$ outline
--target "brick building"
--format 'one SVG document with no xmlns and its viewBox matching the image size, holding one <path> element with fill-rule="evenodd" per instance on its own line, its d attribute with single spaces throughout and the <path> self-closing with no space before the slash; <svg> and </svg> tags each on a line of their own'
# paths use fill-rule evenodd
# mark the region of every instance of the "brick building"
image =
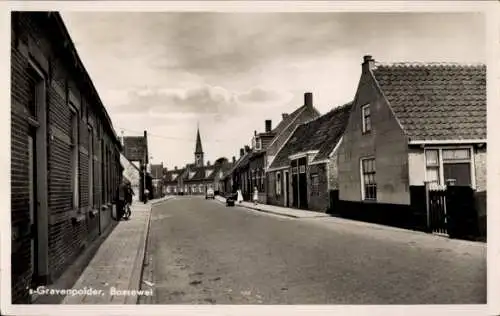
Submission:
<svg viewBox="0 0 500 316">
<path fill-rule="evenodd" d="M 120 153 L 121 147 L 109 117 L 78 55 L 61 17 L 57 12 L 13 12 L 11 16 L 11 200 L 12 248 L 11 262 L 13 303 L 28 303 L 30 299 L 27 289 L 55 281 L 77 257 L 85 247 L 106 230 L 112 219 L 112 206 L 116 190 L 121 179 Z"/>
<path fill-rule="evenodd" d="M 268 203 L 276 205 L 324 212 L 328 210 L 330 205 L 330 192 L 337 189 L 337 152 L 351 109 L 351 103 L 335 108 L 329 112 L 309 122 L 298 125 L 285 144 L 276 156 L 268 170 L 269 185 L 268 198 Z"/>
<path fill-rule="evenodd" d="M 257 187 L 259 194 L 258 198 L 260 203 L 267 203 L 269 182 L 267 178 L 266 171 L 268 167 L 295 128 L 300 124 L 315 118 L 321 114 L 313 107 L 312 93 L 306 92 L 304 95 L 304 105 L 303 105 L 290 114 L 283 113 L 281 122 L 272 130 L 272 120 L 265 120 L 265 131 L 262 133 L 255 132 L 252 141 L 252 146 L 244 146 L 240 151 L 240 158 L 228 172 L 224 177 L 225 187 L 233 192 L 240 187 L 244 200 L 251 200 L 254 187 Z"/>
<path fill-rule="evenodd" d="M 423 188 L 426 182 L 441 186 L 463 187 L 465 192 L 470 192 L 480 201 L 486 194 L 486 66 L 480 65 L 398 63 L 392 64 L 378 64 L 369 56 L 364 56 L 362 71 L 351 114 L 338 155 L 339 183 L 339 198 L 343 209 L 353 214 L 359 211 L 361 215 L 411 227 L 425 225 L 425 207 L 426 199 Z M 464 204 L 458 211 L 462 214 L 476 211 L 484 230 L 486 221 L 485 200 L 475 210 L 471 210 Z M 448 208 L 448 215 L 455 211 Z"/>
</svg>

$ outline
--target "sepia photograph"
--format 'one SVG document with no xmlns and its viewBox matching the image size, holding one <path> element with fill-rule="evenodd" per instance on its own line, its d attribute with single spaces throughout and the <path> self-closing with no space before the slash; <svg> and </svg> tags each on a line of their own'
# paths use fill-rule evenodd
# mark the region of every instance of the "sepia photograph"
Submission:
<svg viewBox="0 0 500 316">
<path fill-rule="evenodd" d="M 489 79 L 487 14 L 482 10 L 419 11 L 363 10 L 282 10 L 265 6 L 262 1 L 258 9 L 215 10 L 208 5 L 198 10 L 136 8 L 91 6 L 89 2 L 80 9 L 44 5 L 35 10 L 9 9 L 10 61 L 9 171 L 10 211 L 6 211 L 10 262 L 8 271 L 11 306 L 57 306 L 138 305 L 138 311 L 149 306 L 348 305 L 487 305 L 487 242 L 489 238 L 487 208 L 487 83 Z"/>
</svg>

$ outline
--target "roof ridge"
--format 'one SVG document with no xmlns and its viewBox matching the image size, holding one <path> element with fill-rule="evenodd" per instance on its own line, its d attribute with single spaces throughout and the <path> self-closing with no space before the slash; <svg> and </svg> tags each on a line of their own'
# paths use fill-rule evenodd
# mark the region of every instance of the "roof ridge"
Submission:
<svg viewBox="0 0 500 316">
<path fill-rule="evenodd" d="M 470 62 L 466 63 L 456 62 L 418 62 L 414 61 L 410 62 L 411 61 L 403 62 L 380 62 L 376 61 L 375 64 L 375 68 L 380 67 L 436 67 L 445 66 L 468 67 L 483 67 L 487 65 L 485 63 L 477 62 Z"/>
</svg>

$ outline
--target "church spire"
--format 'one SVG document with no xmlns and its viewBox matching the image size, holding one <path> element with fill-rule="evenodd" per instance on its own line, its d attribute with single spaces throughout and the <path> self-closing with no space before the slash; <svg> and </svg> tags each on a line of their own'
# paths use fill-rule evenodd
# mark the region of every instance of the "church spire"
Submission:
<svg viewBox="0 0 500 316">
<path fill-rule="evenodd" d="M 203 157 L 204 155 L 202 147 L 200 134 L 199 129 L 199 122 L 197 125 L 197 133 L 195 151 L 195 163 L 197 167 L 202 167 L 204 164 Z"/>
</svg>

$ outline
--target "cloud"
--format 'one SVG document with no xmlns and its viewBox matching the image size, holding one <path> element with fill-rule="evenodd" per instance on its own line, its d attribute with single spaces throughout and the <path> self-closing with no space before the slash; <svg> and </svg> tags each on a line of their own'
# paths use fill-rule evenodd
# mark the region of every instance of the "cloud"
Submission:
<svg viewBox="0 0 500 316">
<path fill-rule="evenodd" d="M 285 103 L 290 101 L 293 97 L 291 93 L 278 91 L 274 90 L 266 89 L 262 87 L 258 86 L 253 88 L 246 92 L 242 93 L 238 95 L 238 100 L 243 103 L 263 103 L 276 102 Z"/>
<path fill-rule="evenodd" d="M 242 110 L 244 111 L 249 110 L 256 106 L 261 107 L 282 105 L 290 101 L 293 97 L 292 93 L 257 87 L 255 87 L 245 92 L 228 91 L 227 89 L 217 86 L 204 85 L 186 89 L 170 89 L 150 87 L 132 90 L 127 92 L 125 98 L 124 94 L 114 91 L 107 96 L 118 101 L 113 108 L 113 112 L 119 115 L 142 114 L 146 114 L 152 117 L 161 117 L 169 119 L 186 119 L 201 116 L 214 116 L 217 121 L 223 121 L 224 117 L 234 115 Z"/>
</svg>

